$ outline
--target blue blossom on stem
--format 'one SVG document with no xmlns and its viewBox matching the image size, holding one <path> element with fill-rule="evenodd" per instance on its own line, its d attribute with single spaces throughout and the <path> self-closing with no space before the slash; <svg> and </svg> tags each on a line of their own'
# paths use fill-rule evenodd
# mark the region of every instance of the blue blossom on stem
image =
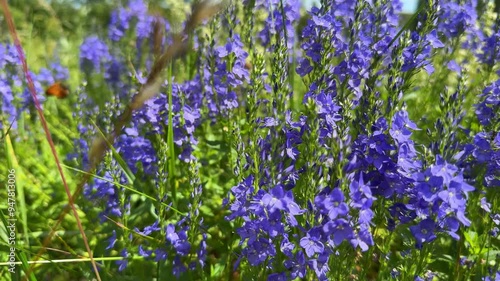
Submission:
<svg viewBox="0 0 500 281">
<path fill-rule="evenodd" d="M 123 8 L 119 8 L 111 13 L 111 18 L 110 23 L 108 29 L 108 36 L 110 40 L 114 41 L 118 41 L 124 36 L 126 32 L 129 28 L 129 24 L 131 19 L 131 13 L 127 9 Z"/>
<path fill-rule="evenodd" d="M 301 238 L 300 242 L 300 246 L 304 249 L 308 257 L 312 257 L 313 256 L 317 253 L 323 253 L 324 249 L 324 245 L 323 244 L 320 240 L 321 236 L 321 232 L 319 228 L 313 228 L 307 232 L 306 237 Z"/>
</svg>

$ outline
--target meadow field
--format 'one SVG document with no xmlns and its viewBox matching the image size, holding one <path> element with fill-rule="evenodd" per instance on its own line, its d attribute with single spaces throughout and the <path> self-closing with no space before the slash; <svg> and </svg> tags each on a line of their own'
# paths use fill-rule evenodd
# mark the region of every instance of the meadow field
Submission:
<svg viewBox="0 0 500 281">
<path fill-rule="evenodd" d="M 500 2 L 481 0 L 422 0 L 413 14 L 403 14 L 400 0 L 320 0 L 318 5 L 305 8 L 299 0 L 150 0 L 24 0 L 0 2 L 0 280 L 271 280 L 500 280 Z"/>
</svg>

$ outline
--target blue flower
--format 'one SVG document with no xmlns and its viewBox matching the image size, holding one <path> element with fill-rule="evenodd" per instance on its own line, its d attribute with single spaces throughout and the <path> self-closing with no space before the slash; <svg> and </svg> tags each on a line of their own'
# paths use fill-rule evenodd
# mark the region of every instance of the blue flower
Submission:
<svg viewBox="0 0 500 281">
<path fill-rule="evenodd" d="M 18 53 L 14 44 L 4 44 L 0 43 L 0 67 L 3 69 L 7 65 L 18 65 L 21 63 L 19 57 Z"/>
<path fill-rule="evenodd" d="M 480 201 L 481 208 L 486 211 L 486 212 L 491 213 L 491 203 L 487 202 L 487 201 L 486 197 L 482 197 Z"/>
<path fill-rule="evenodd" d="M 500 279 L 500 271 L 497 271 L 494 275 L 493 277 L 493 274 L 489 276 L 483 277 L 482 280 L 485 281 L 499 281 Z"/>
<path fill-rule="evenodd" d="M 156 221 L 152 224 L 154 225 L 146 226 L 143 231 L 141 231 L 137 228 L 135 228 L 135 230 L 136 232 L 141 234 L 147 236 L 154 232 L 156 232 L 160 230 L 159 223 L 158 219 L 157 221 Z"/>
<path fill-rule="evenodd" d="M 457 37 L 465 32 L 471 32 L 477 19 L 476 6 L 477 2 L 472 0 L 467 0 L 469 1 L 464 1 L 465 3 L 461 5 L 450 1 L 443 2 L 441 8 L 439 12 L 439 18 L 437 30 L 445 35 L 442 37 L 450 39 Z"/>
<path fill-rule="evenodd" d="M 114 230 L 113 229 L 111 237 L 109 239 L 108 243 L 109 243 L 107 247 L 106 246 L 106 250 L 112 249 L 115 246 L 117 239 L 116 231 Z"/>
<path fill-rule="evenodd" d="M 294 201 L 293 197 L 293 193 L 290 191 L 285 192 L 282 185 L 278 185 L 269 191 L 270 192 L 263 195 L 262 199 L 262 203 L 264 207 L 266 207 L 269 212 L 273 213 L 279 210 L 288 212 L 292 215 L 298 215 L 302 214 L 302 211 L 298 205 Z"/>
<path fill-rule="evenodd" d="M 433 48 L 441 48 L 445 46 L 442 42 L 438 39 L 436 30 L 433 30 L 426 35 L 426 39 L 430 44 Z"/>
<path fill-rule="evenodd" d="M 119 271 L 123 271 L 128 265 L 128 258 L 129 254 L 127 249 L 123 249 L 120 253 L 120 255 L 124 258 L 121 260 L 116 261 L 116 263 L 119 267 L 118 269 Z"/>
<path fill-rule="evenodd" d="M 275 249 L 271 241 L 270 241 L 263 238 L 250 244 L 249 242 L 245 248 L 244 248 L 242 252 L 247 258 L 251 266 L 257 266 L 264 262 L 266 259 L 275 255 Z"/>
<path fill-rule="evenodd" d="M 201 267 L 204 268 L 206 264 L 207 254 L 208 253 L 207 248 L 207 235 L 208 234 L 204 233 L 202 235 L 202 240 L 200 243 L 199 248 L 197 251 L 197 257 Z"/>
<path fill-rule="evenodd" d="M 14 96 L 10 85 L 4 80 L 0 77 L 0 93 L 2 96 L 2 100 L 0 103 L 0 113 L 5 115 L 8 120 L 4 124 L 0 123 L 1 129 L 8 127 L 16 119 L 17 115 L 17 109 L 14 103 Z M 12 127 L 13 129 L 17 129 L 17 122 L 15 122 Z"/>
<path fill-rule="evenodd" d="M 390 134 L 394 139 L 400 143 L 408 142 L 412 133 L 409 129 L 416 130 L 418 129 L 415 123 L 408 119 L 408 115 L 406 111 L 398 111 L 394 116 L 392 120 L 392 125 L 390 130 Z"/>
<path fill-rule="evenodd" d="M 318 195 L 315 199 L 315 205 L 321 209 L 319 210 L 324 210 L 323 213 L 326 213 L 331 220 L 347 215 L 349 209 L 348 205 L 344 201 L 344 195 L 342 191 L 338 188 L 334 188 L 329 194 L 325 195 Z"/>
<path fill-rule="evenodd" d="M 145 250 L 143 247 L 143 245 L 139 245 L 138 250 L 138 254 L 143 257 L 148 258 L 152 256 L 153 252 L 153 250 Z"/>
<path fill-rule="evenodd" d="M 181 274 L 187 271 L 187 269 L 183 262 L 181 260 L 179 256 L 176 256 L 173 261 L 173 273 L 178 279 L 181 275 Z"/>
<path fill-rule="evenodd" d="M 349 186 L 350 191 L 351 205 L 356 208 L 369 208 L 373 200 L 376 199 L 372 195 L 370 186 L 366 185 L 364 182 L 362 173 L 359 174 L 359 180 L 352 180 Z"/>
<path fill-rule="evenodd" d="M 307 268 L 306 265 L 306 259 L 304 254 L 302 251 L 298 251 L 295 256 L 295 258 L 288 260 L 286 260 L 284 264 L 287 269 L 291 272 L 290 276 L 292 280 L 298 278 L 305 278 Z"/>
<path fill-rule="evenodd" d="M 156 174 L 157 166 L 157 162 L 156 153 L 154 149 L 149 140 L 139 136 L 134 136 L 135 128 L 132 128 L 126 131 L 132 136 L 125 135 L 121 135 L 116 144 L 117 151 L 121 153 L 128 166 L 132 171 L 132 172 L 137 173 L 138 167 L 137 163 L 140 163 L 145 174 L 152 175 Z"/>
<path fill-rule="evenodd" d="M 477 58 L 478 57 L 482 63 L 489 67 L 492 67 L 497 64 L 500 59 L 499 51 L 500 49 L 500 33 L 497 28 L 497 31 L 490 36 L 486 37 L 483 41 L 483 45 L 481 49 L 481 53 L 477 54 Z"/>
<path fill-rule="evenodd" d="M 352 238 L 350 240 L 351 245 L 355 248 L 359 246 L 362 251 L 364 252 L 368 250 L 370 246 L 374 246 L 374 241 L 370 231 L 369 224 L 365 223 L 360 224 L 360 225 L 356 235 Z"/>
<path fill-rule="evenodd" d="M 283 272 L 281 273 L 273 273 L 269 275 L 268 274 L 267 280 L 270 281 L 285 281 L 289 280 L 286 275 L 287 274 Z"/>
<path fill-rule="evenodd" d="M 481 100 L 476 106 L 476 115 L 480 123 L 484 126 L 488 126 L 491 124 L 498 124 L 500 121 L 500 114 L 498 114 L 498 109 L 500 106 L 500 79 L 484 88 L 483 92 L 480 96 Z"/>
<path fill-rule="evenodd" d="M 429 243 L 435 240 L 436 236 L 434 232 L 436 228 L 435 222 L 431 219 L 426 219 L 416 224 L 418 225 L 410 226 L 410 230 L 414 237 L 415 237 L 417 244 L 416 243 L 417 248 L 421 248 L 424 242 L 425 243 Z"/>
<path fill-rule="evenodd" d="M 329 266 L 328 265 L 328 261 L 329 259 L 327 254 L 323 255 L 321 255 L 316 259 L 310 259 L 308 262 L 309 267 L 313 269 L 315 271 L 317 279 L 320 280 L 329 280 L 326 275 L 330 270 Z"/>
<path fill-rule="evenodd" d="M 332 236 L 332 245 L 338 246 L 345 240 L 351 239 L 354 235 L 353 230 L 349 223 L 346 219 L 337 219 L 335 220 L 331 220 L 324 224 L 322 229 L 326 236 Z"/>
<path fill-rule="evenodd" d="M 460 236 L 456 233 L 458 231 L 460 224 L 459 226 L 459 221 L 455 218 L 451 216 L 447 217 L 439 223 L 439 227 L 443 230 L 447 232 L 449 236 L 456 240 L 460 240 Z"/>
<path fill-rule="evenodd" d="M 389 212 L 393 218 L 397 219 L 401 224 L 403 224 L 411 222 L 415 217 L 415 213 L 408 209 L 406 205 L 402 203 L 395 203 L 389 208 Z"/>
<path fill-rule="evenodd" d="M 52 70 L 53 76 L 55 81 L 64 81 L 68 79 L 69 79 L 69 70 L 61 65 L 60 63 L 55 62 L 50 64 L 50 69 Z"/>
<path fill-rule="evenodd" d="M 434 176 L 430 176 L 428 180 L 427 181 L 419 182 L 416 186 L 416 188 L 422 196 L 422 198 L 428 202 L 432 202 L 437 198 L 438 194 L 443 188 L 443 177 Z"/>
<path fill-rule="evenodd" d="M 465 207 L 466 200 L 464 198 L 461 193 L 461 191 L 455 188 L 449 188 L 446 190 L 444 190 L 438 193 L 438 196 L 452 208 L 457 210 Z"/>
<path fill-rule="evenodd" d="M 455 165 L 449 164 L 440 156 L 438 154 L 436 157 L 436 164 L 431 167 L 431 171 L 432 175 L 438 177 L 442 177 L 445 185 L 448 185 L 455 174 L 458 170 L 458 169 Z"/>
<path fill-rule="evenodd" d="M 110 22 L 108 29 L 108 36 L 110 40 L 115 41 L 119 41 L 125 34 L 128 29 L 132 14 L 124 8 L 120 8 L 112 12 Z"/>
<path fill-rule="evenodd" d="M 109 52 L 108 46 L 101 40 L 96 36 L 91 36 L 86 38 L 80 47 L 80 67 L 89 73 L 94 71 L 100 73 L 102 68 L 102 64 L 111 60 L 111 56 Z"/>
<path fill-rule="evenodd" d="M 421 166 L 421 162 L 415 159 L 417 155 L 416 151 L 414 147 L 413 142 L 409 141 L 407 142 L 401 143 L 398 149 L 398 161 L 397 163 L 400 170 L 404 175 L 409 176 L 414 172 L 418 170 Z"/>
<path fill-rule="evenodd" d="M 139 40 L 151 37 L 151 33 L 153 32 L 153 25 L 155 18 L 146 13 L 144 14 L 140 14 L 136 15 L 138 19 L 138 21 L 136 27 L 136 31 L 137 37 Z"/>
</svg>

